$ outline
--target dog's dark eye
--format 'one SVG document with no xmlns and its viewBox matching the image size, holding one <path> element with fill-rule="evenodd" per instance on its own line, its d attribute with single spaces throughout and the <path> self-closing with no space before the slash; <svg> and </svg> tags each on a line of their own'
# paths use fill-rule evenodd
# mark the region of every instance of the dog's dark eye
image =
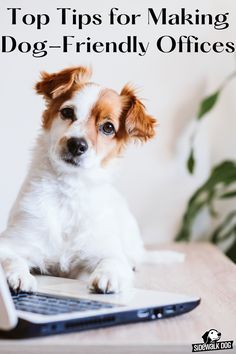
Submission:
<svg viewBox="0 0 236 354">
<path fill-rule="evenodd" d="M 70 107 L 64 107 L 66 108 L 62 108 L 60 111 L 62 119 L 68 119 L 75 120 L 75 116 L 74 109 Z"/>
<path fill-rule="evenodd" d="M 115 133 L 115 129 L 113 124 L 111 122 L 107 122 L 103 124 L 102 124 L 99 129 L 103 134 L 107 135 L 111 135 Z"/>
</svg>

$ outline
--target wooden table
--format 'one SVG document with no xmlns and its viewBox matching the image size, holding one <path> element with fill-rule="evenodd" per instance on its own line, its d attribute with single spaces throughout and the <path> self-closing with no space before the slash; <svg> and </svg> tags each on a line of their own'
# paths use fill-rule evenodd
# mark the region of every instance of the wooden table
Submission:
<svg viewBox="0 0 236 354">
<path fill-rule="evenodd" d="M 145 323 L 119 326 L 110 328 L 70 334 L 47 337 L 39 339 L 21 340 L 0 340 L 0 354 L 17 353 L 31 354 L 52 353 L 58 354 L 81 353 L 110 353 L 191 353 L 192 349 L 191 343 L 202 343 L 202 334 L 213 327 L 222 333 L 221 340 L 234 340 L 236 348 L 236 266 L 230 261 L 216 248 L 211 245 L 203 243 L 193 243 L 191 244 L 177 244 L 169 245 L 168 249 L 175 249 L 186 253 L 186 260 L 183 264 L 167 265 L 143 265 L 136 274 L 136 287 L 198 295 L 203 299 L 200 306 L 191 312 L 174 318 Z M 235 353 L 236 349 L 224 350 L 224 354 Z M 152 247 L 162 249 L 167 247 Z"/>
</svg>

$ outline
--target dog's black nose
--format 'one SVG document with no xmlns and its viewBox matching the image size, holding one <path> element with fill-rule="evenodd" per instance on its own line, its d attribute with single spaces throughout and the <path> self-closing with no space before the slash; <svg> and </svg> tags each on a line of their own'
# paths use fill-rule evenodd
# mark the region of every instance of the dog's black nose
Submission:
<svg viewBox="0 0 236 354">
<path fill-rule="evenodd" d="M 221 336 L 221 332 L 218 332 L 218 336 Z"/>
<path fill-rule="evenodd" d="M 80 138 L 72 137 L 67 142 L 67 146 L 70 153 L 74 156 L 79 156 L 85 153 L 88 149 L 88 145 L 85 139 L 84 138 Z"/>
</svg>

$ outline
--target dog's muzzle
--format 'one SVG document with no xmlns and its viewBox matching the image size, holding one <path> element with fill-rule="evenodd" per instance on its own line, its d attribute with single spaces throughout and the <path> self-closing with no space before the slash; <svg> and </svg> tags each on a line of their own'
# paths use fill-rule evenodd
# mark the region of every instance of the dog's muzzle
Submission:
<svg viewBox="0 0 236 354">
<path fill-rule="evenodd" d="M 65 150 L 62 157 L 64 161 L 73 165 L 78 166 L 80 165 L 80 160 L 81 156 L 85 154 L 88 149 L 88 145 L 87 141 L 83 138 L 71 137 L 73 138 L 68 139 L 67 141 Z"/>
<path fill-rule="evenodd" d="M 67 142 L 67 146 L 69 153 L 71 153 L 73 157 L 75 157 L 83 155 L 88 149 L 88 145 L 85 139 L 83 138 L 79 138 L 71 137 Z"/>
</svg>

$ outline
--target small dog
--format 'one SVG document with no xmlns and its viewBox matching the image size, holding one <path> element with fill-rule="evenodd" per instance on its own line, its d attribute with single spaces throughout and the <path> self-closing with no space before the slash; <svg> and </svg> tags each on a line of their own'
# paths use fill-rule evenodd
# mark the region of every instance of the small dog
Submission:
<svg viewBox="0 0 236 354">
<path fill-rule="evenodd" d="M 204 341 L 204 343 L 208 344 L 218 341 L 221 337 L 221 333 L 218 331 L 214 329 L 210 329 L 209 331 L 205 332 L 203 336 L 202 337 Z"/>
<path fill-rule="evenodd" d="M 5 271 L 9 284 L 12 288 L 27 291 L 35 291 L 37 286 L 35 277 L 30 273 L 36 271 L 42 273 L 76 278 L 82 269 L 90 273 L 89 287 L 92 291 L 100 293 L 111 293 L 118 292 L 131 284 L 135 265 L 145 259 L 145 252 L 136 221 L 130 212 L 124 199 L 111 184 L 107 166 L 112 159 L 121 154 L 128 142 L 137 139 L 144 142 L 154 136 L 156 120 L 146 113 L 144 105 L 137 97 L 133 89 L 126 84 L 120 94 L 89 81 L 91 73 L 87 67 L 74 67 L 52 74 L 42 73 L 41 81 L 36 84 L 36 92 L 44 97 L 46 105 L 42 120 L 42 129 L 38 138 L 28 174 L 10 214 L 7 228 L 0 237 L 0 261 Z M 165 253 L 164 258 L 169 255 Z"/>
</svg>

